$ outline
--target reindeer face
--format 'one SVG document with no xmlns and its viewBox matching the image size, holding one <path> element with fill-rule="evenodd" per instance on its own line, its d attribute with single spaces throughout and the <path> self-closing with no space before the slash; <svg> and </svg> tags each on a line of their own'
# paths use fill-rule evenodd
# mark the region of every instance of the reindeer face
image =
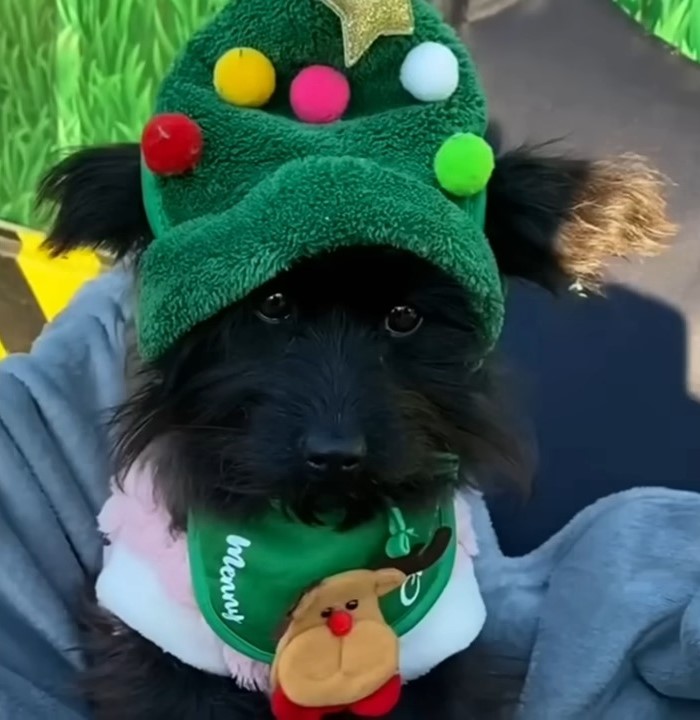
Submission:
<svg viewBox="0 0 700 720">
<path fill-rule="evenodd" d="M 378 602 L 379 598 L 400 587 L 406 579 L 406 575 L 401 571 L 390 567 L 375 571 L 361 570 L 341 574 L 325 581 L 307 593 L 292 613 L 292 623 L 288 631 L 298 634 L 316 627 L 325 628 L 334 635 L 341 637 L 349 634 L 355 624 L 366 621 L 385 623 Z"/>
<path fill-rule="evenodd" d="M 387 624 L 380 609 L 379 598 L 399 588 L 411 574 L 427 569 L 441 557 L 449 545 L 451 534 L 450 527 L 440 527 L 427 545 L 417 545 L 406 557 L 386 559 L 390 566 L 375 570 L 355 570 L 332 576 L 307 592 L 290 614 L 290 621 L 279 643 L 272 669 L 272 689 L 281 688 L 288 699 L 302 707 L 347 707 L 373 694 L 399 675 L 399 640 L 392 628 Z"/>
<path fill-rule="evenodd" d="M 273 673 L 273 682 L 281 684 L 292 701 L 302 706 L 315 707 L 331 704 L 349 704 L 371 694 L 398 673 L 398 638 L 384 620 L 379 605 L 379 598 L 401 586 L 407 576 L 398 569 L 386 568 L 377 571 L 363 570 L 347 572 L 328 579 L 308 592 L 292 612 L 291 621 L 279 645 Z"/>
</svg>

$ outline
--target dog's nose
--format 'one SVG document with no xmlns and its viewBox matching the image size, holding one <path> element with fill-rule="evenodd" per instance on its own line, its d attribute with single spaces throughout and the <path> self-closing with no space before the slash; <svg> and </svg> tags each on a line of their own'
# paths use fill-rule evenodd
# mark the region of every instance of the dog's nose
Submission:
<svg viewBox="0 0 700 720">
<path fill-rule="evenodd" d="M 305 443 L 305 458 L 307 466 L 317 472 L 337 473 L 342 472 L 353 472 L 360 468 L 366 456 L 366 442 L 361 436 L 345 435 L 333 435 L 317 432 L 309 435 Z"/>
</svg>

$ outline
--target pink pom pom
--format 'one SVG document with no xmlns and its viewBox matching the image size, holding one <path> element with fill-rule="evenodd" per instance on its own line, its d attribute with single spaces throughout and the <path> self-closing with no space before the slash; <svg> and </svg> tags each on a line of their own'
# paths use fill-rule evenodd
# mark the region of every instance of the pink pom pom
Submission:
<svg viewBox="0 0 700 720">
<path fill-rule="evenodd" d="M 350 101 L 350 85 L 344 74 L 337 70 L 327 66 L 316 65 L 303 69 L 292 82 L 290 92 L 290 100 L 292 108 L 299 120 L 312 124 L 325 124 L 334 122 L 340 119 L 346 111 Z"/>
</svg>

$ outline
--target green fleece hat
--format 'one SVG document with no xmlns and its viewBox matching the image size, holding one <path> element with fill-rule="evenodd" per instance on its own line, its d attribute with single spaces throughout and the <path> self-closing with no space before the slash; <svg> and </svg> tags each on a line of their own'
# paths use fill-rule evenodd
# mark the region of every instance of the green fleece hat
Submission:
<svg viewBox="0 0 700 720">
<path fill-rule="evenodd" d="M 486 349 L 498 338 L 503 318 L 503 292 L 496 263 L 483 231 L 487 183 L 494 166 L 493 153 L 483 138 L 487 122 L 485 99 L 468 52 L 437 12 L 425 0 L 234 0 L 190 42 L 161 86 L 156 113 L 144 132 L 142 144 L 145 205 L 155 238 L 141 260 L 138 323 L 141 353 L 154 360 L 196 324 L 207 319 L 304 258 L 347 245 L 391 246 L 413 252 L 440 266 L 463 283 L 470 297 Z"/>
</svg>

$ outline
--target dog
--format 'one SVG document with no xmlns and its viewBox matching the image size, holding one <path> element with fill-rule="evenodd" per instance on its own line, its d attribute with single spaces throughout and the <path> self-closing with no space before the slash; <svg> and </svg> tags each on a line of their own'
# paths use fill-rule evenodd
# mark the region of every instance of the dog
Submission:
<svg viewBox="0 0 700 720">
<path fill-rule="evenodd" d="M 127 380 L 128 396 L 114 416 L 116 478 L 147 453 L 156 463 L 155 488 L 172 518 L 172 532 L 185 531 L 189 512 L 214 508 L 233 517 L 257 514 L 272 501 L 312 526 L 328 511 L 342 510 L 344 528 L 351 528 L 380 512 L 387 502 L 421 507 L 460 487 L 483 487 L 484 477 L 508 477 L 510 485 L 525 490 L 530 472 L 527 447 L 519 440 L 506 399 L 507 391 L 491 355 L 485 355 L 473 330 L 471 307 L 462 285 L 425 260 L 391 248 L 365 248 L 360 237 L 357 246 L 306 259 L 239 302 L 197 326 L 154 363 L 133 362 Z M 544 146 L 500 152 L 488 191 L 486 231 L 502 275 L 560 293 L 576 281 L 594 289 L 599 286 L 604 265 L 611 257 L 655 253 L 674 230 L 665 217 L 661 178 L 635 157 L 602 162 L 561 156 Z M 86 653 L 85 691 L 99 720 L 266 720 L 272 716 L 266 695 L 238 688 L 230 679 L 202 673 L 166 654 L 91 601 L 84 614 Z M 138 272 L 139 255 L 152 239 L 141 196 L 138 144 L 80 150 L 49 171 L 40 189 L 40 199 L 57 207 L 46 245 L 55 256 L 82 246 L 105 250 Z M 497 716 L 513 700 L 512 683 L 498 683 L 490 694 L 476 648 L 449 658 L 425 677 L 407 684 L 389 720 L 471 720 Z M 458 456 L 462 470 L 458 476 L 440 474 L 434 463 L 436 451 Z"/>
</svg>

